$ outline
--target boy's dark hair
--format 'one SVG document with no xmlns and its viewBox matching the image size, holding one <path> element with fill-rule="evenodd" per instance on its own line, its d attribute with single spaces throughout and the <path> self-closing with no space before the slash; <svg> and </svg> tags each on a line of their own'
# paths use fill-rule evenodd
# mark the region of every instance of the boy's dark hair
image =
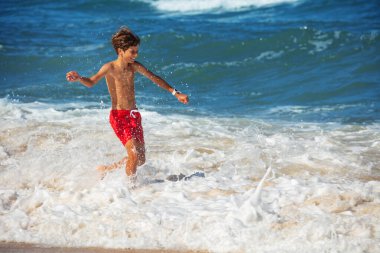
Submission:
<svg viewBox="0 0 380 253">
<path fill-rule="evenodd" d="M 128 48 L 132 46 L 136 46 L 140 44 L 140 38 L 132 32 L 129 28 L 125 27 L 121 27 L 118 32 L 113 35 L 112 38 L 112 43 L 115 50 L 118 55 L 118 48 L 122 49 L 124 51 L 128 49 Z"/>
</svg>

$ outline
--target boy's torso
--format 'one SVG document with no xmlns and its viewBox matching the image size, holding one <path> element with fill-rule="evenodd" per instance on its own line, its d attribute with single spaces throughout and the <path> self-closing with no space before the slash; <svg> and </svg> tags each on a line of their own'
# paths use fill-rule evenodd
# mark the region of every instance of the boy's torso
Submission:
<svg viewBox="0 0 380 253">
<path fill-rule="evenodd" d="M 119 66 L 114 62 L 107 63 L 110 64 L 108 72 L 105 76 L 110 96 L 111 97 L 112 109 L 121 110 L 121 109 L 125 110 L 129 110 L 136 109 L 135 93 L 134 80 L 134 70 L 132 64 L 127 64 L 124 66 Z"/>
</svg>

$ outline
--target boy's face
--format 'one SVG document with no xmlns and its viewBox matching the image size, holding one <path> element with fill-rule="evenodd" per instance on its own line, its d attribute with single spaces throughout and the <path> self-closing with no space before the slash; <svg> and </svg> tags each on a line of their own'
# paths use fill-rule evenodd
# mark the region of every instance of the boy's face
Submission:
<svg viewBox="0 0 380 253">
<path fill-rule="evenodd" d="M 119 53 L 124 61 L 128 63 L 133 63 L 138 56 L 139 45 L 136 46 L 132 46 L 128 48 L 128 49 L 124 51 L 120 49 Z"/>
</svg>

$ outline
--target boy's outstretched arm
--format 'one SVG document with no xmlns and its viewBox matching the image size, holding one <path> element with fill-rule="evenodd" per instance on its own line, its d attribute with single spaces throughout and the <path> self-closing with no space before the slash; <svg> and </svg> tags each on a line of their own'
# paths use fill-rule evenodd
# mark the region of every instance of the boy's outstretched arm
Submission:
<svg viewBox="0 0 380 253">
<path fill-rule="evenodd" d="M 187 104 L 189 101 L 188 95 L 178 92 L 166 82 L 166 81 L 149 70 L 139 62 L 135 61 L 133 65 L 134 69 L 141 74 L 145 76 L 160 87 L 168 91 L 174 95 L 178 100 L 184 104 Z"/>
<path fill-rule="evenodd" d="M 101 67 L 101 69 L 96 74 L 91 77 L 90 78 L 81 76 L 75 71 L 71 71 L 66 74 L 66 77 L 67 81 L 71 82 L 75 82 L 77 81 L 81 82 L 84 86 L 89 87 L 89 88 L 94 86 L 99 80 L 105 76 L 109 68 L 109 64 L 106 64 Z"/>
</svg>

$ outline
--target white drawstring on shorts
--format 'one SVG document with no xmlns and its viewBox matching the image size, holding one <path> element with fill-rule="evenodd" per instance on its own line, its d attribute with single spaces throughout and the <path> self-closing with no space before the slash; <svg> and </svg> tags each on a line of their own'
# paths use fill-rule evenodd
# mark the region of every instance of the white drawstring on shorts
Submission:
<svg viewBox="0 0 380 253">
<path fill-rule="evenodd" d="M 134 110 L 130 110 L 130 116 L 134 118 L 136 118 L 135 114 L 133 114 L 138 112 L 138 109 L 132 109 Z"/>
</svg>

